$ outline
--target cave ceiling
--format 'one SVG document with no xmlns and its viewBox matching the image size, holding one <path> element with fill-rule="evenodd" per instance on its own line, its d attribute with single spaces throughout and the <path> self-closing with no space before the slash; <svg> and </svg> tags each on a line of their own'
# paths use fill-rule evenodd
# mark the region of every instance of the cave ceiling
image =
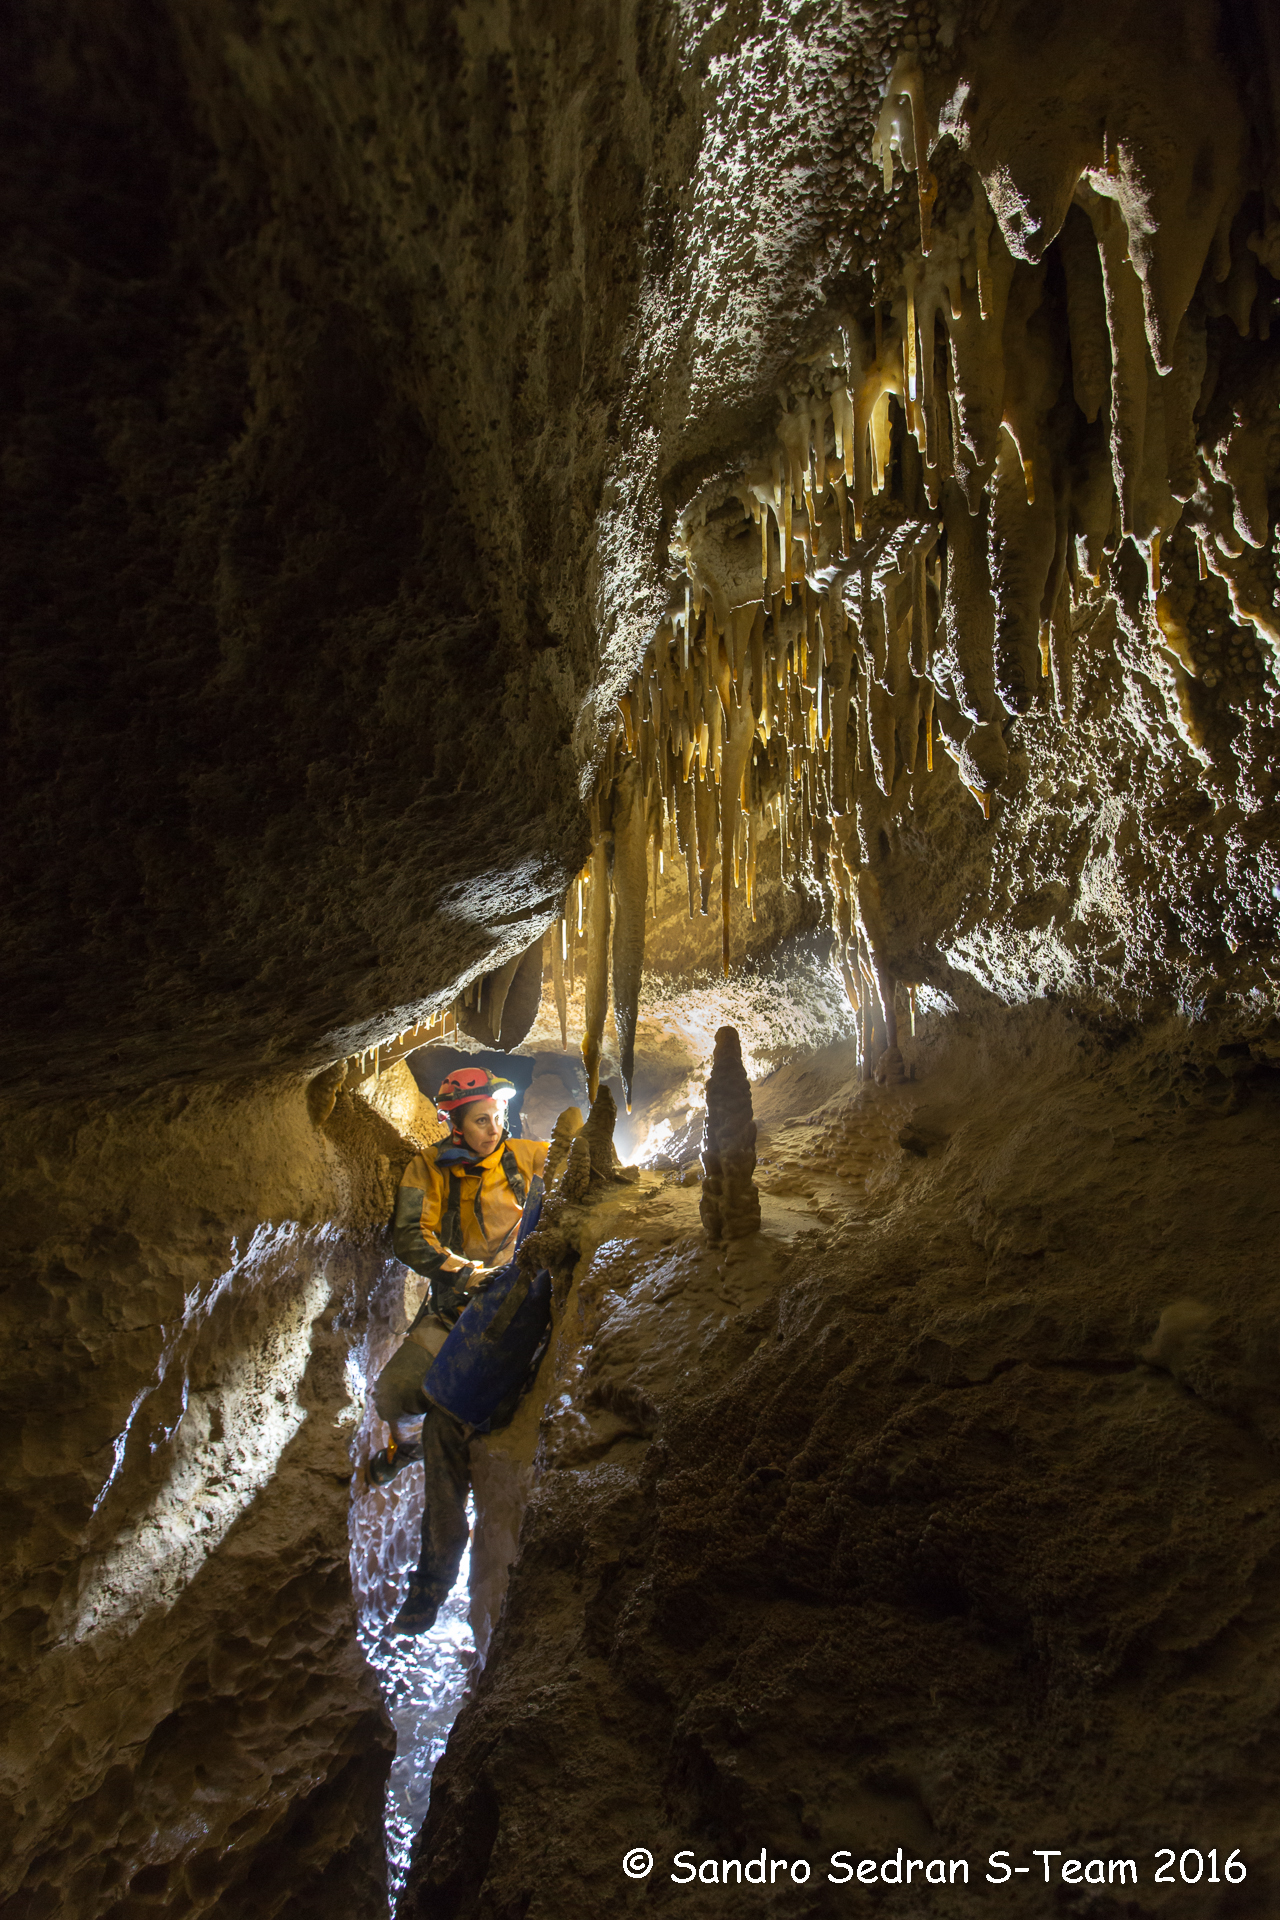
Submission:
<svg viewBox="0 0 1280 1920">
<path fill-rule="evenodd" d="M 1275 20 L 1267 7 L 1187 5 L 392 7 L 21 8 L 16 18 L 6 281 L 9 729 L 4 945 L 10 1077 L 33 1092 L 323 1063 L 431 1018 L 464 983 L 513 959 L 559 915 L 567 886 L 606 836 L 617 912 L 655 850 L 693 845 L 692 904 L 720 910 L 710 870 L 730 814 L 743 893 L 758 848 L 835 933 L 851 996 L 887 1018 L 899 982 L 1019 998 L 1042 991 L 1137 1010 L 1267 994 L 1276 905 L 1274 730 L 1277 217 Z M 614 945 L 623 1016 L 639 967 Z M 747 806 L 719 803 L 722 753 Z"/>
</svg>

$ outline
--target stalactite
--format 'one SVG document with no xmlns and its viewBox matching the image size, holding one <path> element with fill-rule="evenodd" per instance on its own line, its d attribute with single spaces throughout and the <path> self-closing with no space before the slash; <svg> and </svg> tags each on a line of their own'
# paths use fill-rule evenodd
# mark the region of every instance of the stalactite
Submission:
<svg viewBox="0 0 1280 1920">
<path fill-rule="evenodd" d="M 519 955 L 507 962 L 490 977 L 482 1005 L 495 1045 L 499 1044 L 506 999 L 522 957 Z"/>
<path fill-rule="evenodd" d="M 634 759 L 625 764 L 615 785 L 612 810 L 614 842 L 613 873 L 614 916 L 612 942 L 613 1007 L 619 1046 L 620 1070 L 627 1112 L 631 1107 L 637 1010 L 643 970 L 645 923 L 647 847 L 647 821 L 639 764 Z"/>
<path fill-rule="evenodd" d="M 590 866 L 585 994 L 585 1029 L 582 1045 L 582 1054 L 588 1080 L 589 1098 L 594 1102 L 598 1090 L 602 1039 L 607 1009 L 610 919 L 610 872 L 611 838 L 602 833 L 593 849 Z"/>
<path fill-rule="evenodd" d="M 873 298 L 834 327 L 829 364 L 807 359 L 780 400 L 775 442 L 733 486 L 751 531 L 746 569 L 729 578 L 707 540 L 709 490 L 679 514 L 672 548 L 686 567 L 634 680 L 621 699 L 597 788 L 617 835 L 614 994 L 628 1095 L 638 973 L 620 957 L 625 898 L 644 900 L 646 856 L 656 900 L 664 844 L 685 857 L 690 917 L 708 912 L 711 875 L 719 858 L 722 967 L 729 969 L 733 889 L 742 888 L 754 919 L 763 834 L 776 831 L 783 879 L 821 888 L 832 902 L 839 970 L 866 1049 L 897 1051 L 891 938 L 875 907 L 882 839 L 934 771 L 987 815 L 1011 767 L 1008 729 L 1048 702 L 1064 720 L 1076 702 L 1073 618 L 1081 593 L 1107 591 L 1121 541 L 1137 544 L 1149 572 L 1152 643 L 1172 665 L 1179 731 L 1197 745 L 1192 634 L 1165 559 L 1185 519 L 1201 576 L 1225 580 L 1235 615 L 1280 649 L 1268 490 L 1271 395 L 1206 436 L 1205 408 L 1217 377 L 1211 331 L 1221 315 L 1247 334 L 1260 310 L 1258 264 L 1269 242 L 1238 227 L 1254 161 L 1236 132 L 1224 168 L 1203 181 L 1176 140 L 1151 177 L 1133 172 L 1136 135 L 1105 134 L 1100 155 L 1066 159 L 1044 206 L 1032 209 L 965 143 L 969 96 L 939 97 L 933 68 L 906 49 L 896 58 L 871 145 L 888 182 L 897 158 L 914 176 L 921 234 L 896 263 L 882 259 Z M 592 853 L 586 1058 L 598 1053 L 604 1015 L 597 924 L 605 894 Z M 1165 245 L 1141 209 L 1185 190 L 1176 244 Z M 952 129 L 945 194 L 934 175 L 931 107 Z M 623 791 L 635 777 L 645 798 L 635 815 Z"/>
<path fill-rule="evenodd" d="M 565 975 L 565 921 L 563 917 L 553 923 L 551 931 L 551 949 L 553 994 L 559 1022 L 562 1050 L 566 1050 L 568 1042 L 567 1017 L 567 999 Z"/>
<path fill-rule="evenodd" d="M 734 846 L 742 810 L 742 791 L 747 765 L 747 760 L 755 730 L 748 688 L 742 686 L 730 712 L 728 740 L 724 759 L 719 801 L 722 932 L 722 971 L 727 977 L 730 967 L 730 905 L 733 882 Z"/>
<path fill-rule="evenodd" d="M 1041 664 L 1039 638 L 1042 602 L 1055 547 L 1055 523 L 1052 494 L 1042 475 L 1040 487 L 1029 500 L 1022 461 L 1015 439 L 1005 431 L 993 480 L 990 531 L 990 572 L 996 607 L 995 636 L 995 683 L 1000 700 L 1010 715 L 1026 712 L 1038 694 Z"/>
<path fill-rule="evenodd" d="M 708 913 L 710 881 L 718 831 L 718 800 L 715 786 L 709 778 L 698 778 L 693 787 L 693 808 L 694 812 L 699 911 L 704 916 Z"/>
</svg>

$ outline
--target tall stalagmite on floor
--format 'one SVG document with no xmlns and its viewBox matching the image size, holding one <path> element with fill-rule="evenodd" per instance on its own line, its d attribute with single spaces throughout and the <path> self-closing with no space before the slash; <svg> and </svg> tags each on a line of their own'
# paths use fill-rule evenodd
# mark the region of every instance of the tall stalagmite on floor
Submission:
<svg viewBox="0 0 1280 1920">
<path fill-rule="evenodd" d="M 713 1242 L 738 1238 L 760 1229 L 760 1195 L 754 1182 L 756 1130 L 753 1115 L 750 1086 L 742 1061 L 738 1030 L 726 1025 L 716 1032 L 712 1069 L 707 1082 L 707 1101 L 702 1150 L 703 1179 L 700 1215 L 709 1240 Z"/>
</svg>

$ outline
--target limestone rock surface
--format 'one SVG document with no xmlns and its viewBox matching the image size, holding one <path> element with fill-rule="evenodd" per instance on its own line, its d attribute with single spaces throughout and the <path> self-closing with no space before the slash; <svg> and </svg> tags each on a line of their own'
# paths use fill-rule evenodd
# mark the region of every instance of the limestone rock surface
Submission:
<svg viewBox="0 0 1280 1920">
<path fill-rule="evenodd" d="M 693 1199 L 669 1187 L 606 1242 L 578 1283 L 585 1366 L 562 1373 L 571 1403 L 547 1419 L 540 1476 L 489 1663 L 442 1762 L 401 1917 L 615 1912 L 631 1897 L 622 1856 L 643 1845 L 657 1860 L 642 1897 L 657 1912 L 723 1912 L 724 1887 L 672 1884 L 673 1856 L 808 1859 L 811 1884 L 760 1897 L 765 1911 L 847 1912 L 848 1892 L 826 1882 L 830 1855 L 969 1859 L 969 1887 L 929 1888 L 928 1913 L 967 1914 L 993 1849 L 1059 1848 L 1064 1858 L 1135 1858 L 1141 1890 L 1091 1890 L 1089 1911 L 1118 1920 L 1148 1902 L 1159 1846 L 1240 1848 L 1253 1910 L 1267 1911 L 1280 1877 L 1266 1760 L 1276 1733 L 1279 1387 L 1271 1277 L 1277 1201 L 1268 1176 L 1280 1110 L 1267 1044 L 1218 1056 L 1177 1030 L 1098 1037 L 1051 1013 L 988 1027 L 981 1070 L 972 1042 L 916 1048 L 924 1085 L 831 1087 L 815 1111 L 792 1103 L 761 1123 L 762 1235 L 719 1255 L 698 1245 Z M 1023 1879 L 1002 1891 L 1011 1914 L 1043 1914 L 1046 1890 Z M 1179 1887 L 1180 1909 L 1205 1919 L 1222 1911 L 1219 1891 Z M 809 1171 L 807 1200 L 782 1176 L 796 1159 Z"/>
<path fill-rule="evenodd" d="M 396 1179 L 414 1148 L 366 1105 L 342 1094 L 326 1128 L 315 1126 L 301 1080 L 49 1108 L 7 1123 L 4 1134 L 3 1467 L 5 1544 L 0 1647 L 2 1710 L 0 1901 L 14 1917 L 186 1914 L 286 1915 L 329 1898 L 352 1916 L 385 1912 L 382 1791 L 391 1752 L 387 1715 L 355 1638 L 347 1524 L 367 1301 L 391 1263 L 385 1228 Z"/>
</svg>

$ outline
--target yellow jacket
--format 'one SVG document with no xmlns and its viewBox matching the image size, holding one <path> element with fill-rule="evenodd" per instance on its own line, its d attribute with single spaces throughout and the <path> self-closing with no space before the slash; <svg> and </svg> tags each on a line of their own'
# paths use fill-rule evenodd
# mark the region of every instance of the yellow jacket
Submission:
<svg viewBox="0 0 1280 1920">
<path fill-rule="evenodd" d="M 543 1171 L 550 1143 L 507 1138 L 484 1159 L 437 1166 L 437 1155 L 449 1142 L 440 1142 L 413 1159 L 399 1185 L 392 1238 L 397 1257 L 416 1271 L 432 1278 L 432 1307 L 453 1318 L 460 1309 L 471 1263 L 493 1268 L 512 1258 L 523 1204 L 534 1177 Z"/>
</svg>

